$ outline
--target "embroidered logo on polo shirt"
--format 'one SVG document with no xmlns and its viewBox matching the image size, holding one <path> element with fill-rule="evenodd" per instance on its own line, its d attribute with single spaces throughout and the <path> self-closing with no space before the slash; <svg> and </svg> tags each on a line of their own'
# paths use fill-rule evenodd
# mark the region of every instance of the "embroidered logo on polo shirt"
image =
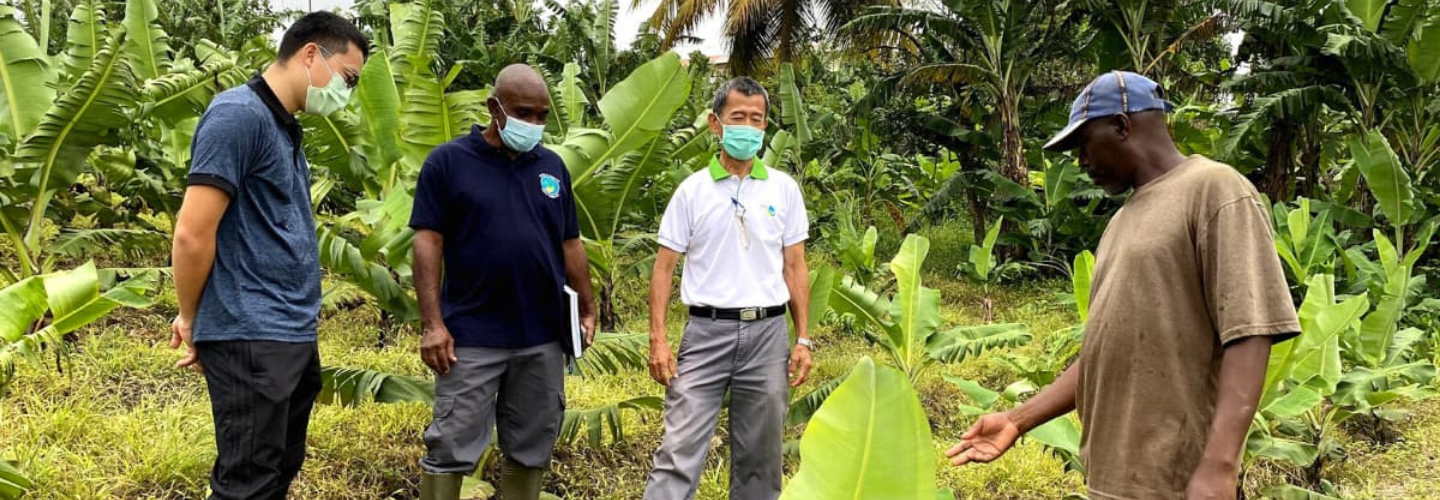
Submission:
<svg viewBox="0 0 1440 500">
<path fill-rule="evenodd" d="M 539 174 L 542 193 L 548 197 L 554 199 L 559 197 L 561 188 L 560 181 L 556 177 L 545 173 Z"/>
<path fill-rule="evenodd" d="M 768 215 L 773 218 L 777 215 L 777 210 L 774 205 L 769 205 L 767 208 Z"/>
</svg>

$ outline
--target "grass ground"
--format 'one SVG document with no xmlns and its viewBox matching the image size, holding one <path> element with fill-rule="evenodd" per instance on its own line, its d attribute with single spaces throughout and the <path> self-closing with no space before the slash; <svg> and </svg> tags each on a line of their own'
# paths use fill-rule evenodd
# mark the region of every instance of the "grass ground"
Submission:
<svg viewBox="0 0 1440 500">
<path fill-rule="evenodd" d="M 184 499 L 204 497 L 207 471 L 214 454 L 208 403 L 200 375 L 170 368 L 179 354 L 166 346 L 173 305 L 161 305 L 149 310 L 120 313 L 84 331 L 75 354 L 59 365 L 24 365 L 0 408 L 0 458 L 15 459 L 37 484 L 34 499 Z M 312 414 L 309 460 L 292 490 L 292 497 L 310 499 L 413 499 L 418 487 L 418 459 L 424 451 L 420 435 L 430 416 L 424 404 L 370 404 L 352 408 L 321 406 Z M 945 466 L 940 453 L 957 439 L 970 420 L 957 410 L 966 397 L 941 379 L 942 374 L 960 375 L 999 388 L 1017 377 L 992 355 L 931 370 L 918 385 L 935 437 L 935 461 L 941 483 L 965 499 L 1053 499 L 1084 491 L 1080 475 L 1063 471 L 1063 462 L 1035 443 L 1023 443 L 995 464 L 957 469 Z M 1324 477 L 1341 486 L 1346 496 L 1357 499 L 1440 499 L 1440 401 L 1408 405 L 1413 418 L 1400 427 L 1401 440 L 1384 446 L 1343 435 L 1350 458 L 1325 470 Z M 580 442 L 560 445 L 545 489 L 566 499 L 634 499 L 640 496 L 653 451 L 660 439 L 661 415 L 657 413 L 626 413 L 626 440 L 596 448 Z M 364 308 L 326 314 L 320 334 L 323 363 L 425 377 L 414 335 L 399 335 L 387 348 L 376 348 L 378 322 L 374 313 Z M 1042 282 L 1002 288 L 994 293 L 998 321 L 1028 323 L 1036 339 L 1013 353 L 1043 355 L 1047 338 L 1077 321 L 1071 307 L 1054 303 L 1055 292 L 1069 290 L 1066 282 Z M 926 285 L 940 289 L 947 326 L 979 322 L 981 294 L 978 288 L 954 279 L 952 270 L 969 242 L 955 232 L 932 232 L 932 256 L 927 263 Z M 662 395 L 662 389 L 641 372 L 567 380 L 568 405 L 573 408 L 598 406 L 642 395 Z M 808 387 L 845 374 L 861 356 L 881 357 L 880 351 L 828 324 L 817 334 L 816 371 Z M 723 420 L 698 498 L 725 499 L 727 467 Z M 621 297 L 622 310 L 631 313 L 622 331 L 645 331 L 638 292 Z M 1247 490 L 1257 491 L 1286 472 L 1263 465 L 1247 476 Z M 678 335 L 683 317 L 678 306 L 670 314 L 672 335 Z M 482 473 L 493 480 L 496 470 Z"/>
</svg>

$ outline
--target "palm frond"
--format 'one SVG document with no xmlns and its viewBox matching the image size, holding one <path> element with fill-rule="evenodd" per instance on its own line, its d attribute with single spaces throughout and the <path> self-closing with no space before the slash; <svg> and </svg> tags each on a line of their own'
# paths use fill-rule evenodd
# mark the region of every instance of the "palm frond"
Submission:
<svg viewBox="0 0 1440 500">
<path fill-rule="evenodd" d="M 1249 137 L 1256 124 L 1269 120 L 1302 121 L 1319 112 L 1322 105 L 1338 111 L 1348 111 L 1352 109 L 1346 97 L 1334 88 L 1326 86 L 1308 86 L 1289 89 L 1255 99 L 1247 111 L 1241 115 L 1230 133 L 1221 144 L 1220 153 L 1222 157 L 1229 157 L 1237 152 L 1239 145 Z"/>
<path fill-rule="evenodd" d="M 586 432 L 588 445 L 597 448 L 603 446 L 606 429 L 614 442 L 625 442 L 625 431 L 623 423 L 623 411 L 659 411 L 663 409 L 664 400 L 656 396 L 642 396 L 616 403 L 595 408 L 566 410 L 564 415 L 558 440 L 568 444 L 573 443 L 582 431 Z"/>
<path fill-rule="evenodd" d="M 582 374 L 591 375 L 595 374 L 612 375 L 629 370 L 645 370 L 648 366 L 648 334 L 624 334 L 602 333 L 597 335 L 594 342 L 577 361 Z"/>
<path fill-rule="evenodd" d="M 160 254 L 168 250 L 169 241 L 163 234 L 152 230 L 116 228 L 77 229 L 64 229 L 47 248 L 50 253 L 77 258 L 98 254 L 115 255 L 122 255 L 132 258 L 140 258 L 146 255 Z"/>
<path fill-rule="evenodd" d="M 353 406 L 372 401 L 379 403 L 420 402 L 430 405 L 434 404 L 434 386 L 432 382 L 418 378 L 364 369 L 357 369 L 338 367 L 325 367 L 321 369 L 322 389 L 316 401 L 322 404 Z"/>
</svg>

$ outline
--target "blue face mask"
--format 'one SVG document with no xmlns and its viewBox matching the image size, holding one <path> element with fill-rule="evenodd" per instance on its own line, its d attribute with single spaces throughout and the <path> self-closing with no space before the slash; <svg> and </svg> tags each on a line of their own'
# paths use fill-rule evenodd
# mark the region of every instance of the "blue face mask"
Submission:
<svg viewBox="0 0 1440 500">
<path fill-rule="evenodd" d="M 747 125 L 723 125 L 722 146 L 725 152 L 732 158 L 743 161 L 749 160 L 755 157 L 762 147 L 764 134 L 761 129 Z"/>
<path fill-rule="evenodd" d="M 497 99 L 497 103 L 507 118 L 505 126 L 500 131 L 499 135 L 506 146 L 516 152 L 522 153 L 530 151 L 541 141 L 545 127 L 527 122 L 511 116 Z"/>
</svg>

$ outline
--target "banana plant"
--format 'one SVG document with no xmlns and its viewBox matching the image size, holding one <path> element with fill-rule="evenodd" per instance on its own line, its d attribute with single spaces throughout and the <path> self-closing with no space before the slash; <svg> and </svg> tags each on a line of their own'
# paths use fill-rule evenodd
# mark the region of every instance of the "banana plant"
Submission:
<svg viewBox="0 0 1440 500">
<path fill-rule="evenodd" d="M 1012 262 L 1000 263 L 995 252 L 995 248 L 1000 231 L 1004 223 L 1003 215 L 990 226 L 983 241 L 979 245 L 973 244 L 969 247 L 968 260 L 962 262 L 959 266 L 961 274 L 970 280 L 982 286 L 984 295 L 982 302 L 982 315 L 984 323 L 991 323 L 994 319 L 994 308 L 991 296 L 992 288 L 1003 280 L 1026 268 L 1023 264 Z"/>
<path fill-rule="evenodd" d="M 936 487 L 934 452 L 930 428 L 917 394 L 906 374 L 893 368 L 878 365 L 868 356 L 862 359 L 812 418 L 800 441 L 801 466 L 782 492 L 780 499 L 853 498 L 917 499 L 947 498 Z"/>
<path fill-rule="evenodd" d="M 848 275 L 832 291 L 830 305 L 838 314 L 854 316 L 856 322 L 866 325 L 863 334 L 874 344 L 880 345 L 898 368 L 912 380 L 916 380 L 933 363 L 955 363 L 993 349 L 1018 346 L 1029 342 L 1031 336 L 1025 324 L 1013 323 L 958 327 L 941 331 L 939 291 L 923 286 L 920 271 L 929 249 L 929 240 L 922 236 L 911 234 L 906 237 L 898 253 L 889 265 L 898 285 L 893 300 L 867 288 Z"/>
<path fill-rule="evenodd" d="M 1275 222 L 1275 245 L 1280 256 L 1295 283 L 1308 283 L 1312 275 L 1317 273 L 1332 274 L 1340 247 L 1328 209 L 1322 209 L 1312 215 L 1310 199 L 1299 198 L 1295 209 L 1287 211 L 1284 203 L 1276 203 L 1273 210 Z"/>
<path fill-rule="evenodd" d="M 623 215 L 643 193 L 651 178 L 661 173 L 676 160 L 678 151 L 700 132 L 696 127 L 682 128 L 669 134 L 677 112 L 689 96 L 691 82 L 676 53 L 668 53 L 643 65 L 610 89 L 596 104 L 602 119 L 602 125 L 588 127 L 571 115 L 563 143 L 546 145 L 563 159 L 571 175 L 579 223 L 593 269 L 598 277 L 602 329 L 612 329 L 617 321 L 613 306 L 616 276 L 622 271 L 618 261 L 624 247 L 616 242 L 625 238 L 622 229 Z M 562 92 L 552 93 L 552 98 L 571 114 L 582 108 L 573 102 L 580 94 L 563 89 L 578 87 L 575 72 L 566 71 L 560 86 Z"/>
<path fill-rule="evenodd" d="M 151 269 L 127 276 L 115 271 L 101 272 L 90 262 L 74 269 L 25 278 L 0 290 L 0 336 L 0 395 L 14 378 L 17 361 L 24 359 L 38 361 L 42 350 L 49 349 L 60 354 L 66 346 L 65 336 L 101 318 L 117 307 L 144 308 L 155 302 L 152 293 L 159 275 Z"/>
<path fill-rule="evenodd" d="M 1333 435 L 1340 424 L 1354 414 L 1337 406 L 1321 404 L 1335 394 L 1343 378 L 1341 355 L 1342 339 L 1359 329 L 1361 316 L 1369 306 L 1369 298 L 1362 294 L 1337 303 L 1333 276 L 1317 273 L 1307 284 L 1307 294 L 1298 312 L 1302 332 L 1297 338 L 1276 345 L 1272 348 L 1257 414 L 1247 439 L 1244 472 L 1261 458 L 1318 471 L 1314 466 L 1329 457 L 1339 456 L 1339 446 Z"/>
</svg>

